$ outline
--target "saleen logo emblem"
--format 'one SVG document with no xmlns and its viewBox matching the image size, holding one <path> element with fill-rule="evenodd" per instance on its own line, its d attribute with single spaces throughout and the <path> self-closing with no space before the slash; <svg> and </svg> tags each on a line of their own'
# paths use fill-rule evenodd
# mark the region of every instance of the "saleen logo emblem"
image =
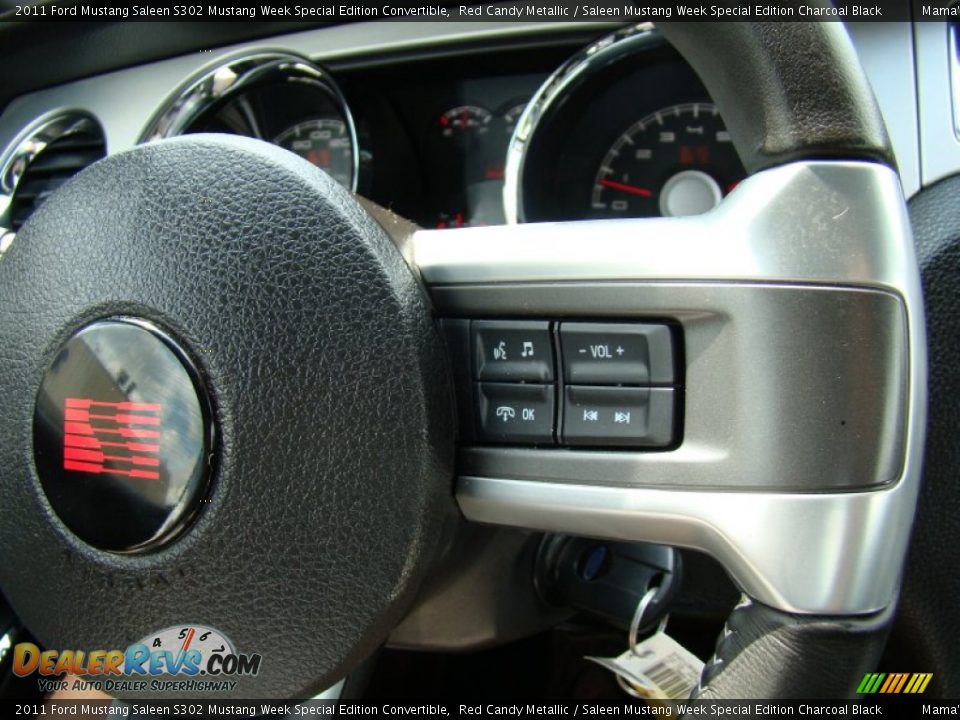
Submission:
<svg viewBox="0 0 960 720">
<path fill-rule="evenodd" d="M 66 398 L 64 409 L 64 469 L 83 473 L 117 475 L 150 480 L 159 480 L 160 428 L 162 405 L 153 403 L 123 402 L 106 402 L 83 398 Z"/>
</svg>

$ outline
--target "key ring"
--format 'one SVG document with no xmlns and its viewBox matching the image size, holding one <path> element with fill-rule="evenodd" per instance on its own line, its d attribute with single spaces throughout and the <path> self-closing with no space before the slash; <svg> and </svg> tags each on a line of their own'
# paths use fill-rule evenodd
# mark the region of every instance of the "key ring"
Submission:
<svg viewBox="0 0 960 720">
<path fill-rule="evenodd" d="M 647 590 L 638 605 L 631 621 L 628 636 L 628 646 L 632 654 L 638 657 L 644 656 L 637 649 L 638 642 L 637 635 L 642 623 L 643 618 L 650 604 L 660 589 L 658 585 Z M 661 620 L 656 633 L 663 633 L 670 615 L 665 615 Z"/>
<path fill-rule="evenodd" d="M 648 608 L 660 589 L 658 585 L 647 590 L 639 602 L 631 621 L 628 636 L 628 645 L 631 653 L 637 657 L 643 657 L 651 652 L 640 653 L 637 649 L 637 635 L 642 624 L 643 618 Z M 616 680 L 621 689 L 628 694 L 638 699 L 645 700 L 650 699 L 650 695 L 644 695 L 643 692 L 652 693 L 652 689 L 646 686 L 634 685 L 633 681 L 627 682 L 619 673 L 615 673 Z M 663 633 L 670 615 L 665 615 L 661 620 L 656 633 Z"/>
</svg>

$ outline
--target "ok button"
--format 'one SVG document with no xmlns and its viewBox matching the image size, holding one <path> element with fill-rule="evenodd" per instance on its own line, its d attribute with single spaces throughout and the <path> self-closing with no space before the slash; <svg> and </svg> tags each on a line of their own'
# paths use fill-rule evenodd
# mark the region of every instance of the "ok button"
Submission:
<svg viewBox="0 0 960 720">
<path fill-rule="evenodd" d="M 501 383 L 477 383 L 477 405 L 480 434 L 485 441 L 507 443 L 516 442 L 523 443 L 552 444 L 554 421 L 554 387 L 549 385 Z"/>
</svg>

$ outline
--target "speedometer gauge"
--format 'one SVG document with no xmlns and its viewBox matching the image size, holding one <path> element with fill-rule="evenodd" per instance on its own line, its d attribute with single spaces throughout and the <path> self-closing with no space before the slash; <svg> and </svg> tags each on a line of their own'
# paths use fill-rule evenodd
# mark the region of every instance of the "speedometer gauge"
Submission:
<svg viewBox="0 0 960 720">
<path fill-rule="evenodd" d="M 351 137 L 348 128 L 342 120 L 331 118 L 319 118 L 301 122 L 287 129 L 274 139 L 274 143 L 299 155 L 326 172 L 336 181 L 348 189 L 353 185 L 354 162 Z"/>
<path fill-rule="evenodd" d="M 591 198 L 591 208 L 595 216 L 606 217 L 681 216 L 701 214 L 710 210 L 744 177 L 745 173 L 716 107 L 709 103 L 689 103 L 660 109 L 632 125 L 618 137 L 602 159 L 595 175 Z"/>
</svg>

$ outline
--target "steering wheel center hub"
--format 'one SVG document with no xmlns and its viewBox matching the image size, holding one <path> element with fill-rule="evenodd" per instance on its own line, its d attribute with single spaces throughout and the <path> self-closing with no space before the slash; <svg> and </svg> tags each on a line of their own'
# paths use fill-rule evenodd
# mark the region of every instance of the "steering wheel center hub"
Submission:
<svg viewBox="0 0 960 720">
<path fill-rule="evenodd" d="M 423 291 L 394 244 L 348 193 L 309 163 L 265 143 L 242 138 L 197 135 L 145 145 L 105 159 L 79 175 L 33 215 L 0 266 L 0 347 L 17 348 L 0 366 L 0 390 L 8 401 L 1 422 L 0 585 L 25 624 L 49 647 L 123 648 L 165 627 L 194 624 L 218 628 L 242 651 L 261 654 L 260 670 L 231 691 L 237 696 L 304 696 L 331 683 L 380 644 L 400 618 L 433 557 L 446 508 L 452 508 L 452 401 L 442 347 Z M 157 430 L 159 437 L 125 437 L 141 461 L 119 461 L 100 426 Z M 209 426 L 217 426 L 218 444 L 211 444 Z"/>
</svg>

